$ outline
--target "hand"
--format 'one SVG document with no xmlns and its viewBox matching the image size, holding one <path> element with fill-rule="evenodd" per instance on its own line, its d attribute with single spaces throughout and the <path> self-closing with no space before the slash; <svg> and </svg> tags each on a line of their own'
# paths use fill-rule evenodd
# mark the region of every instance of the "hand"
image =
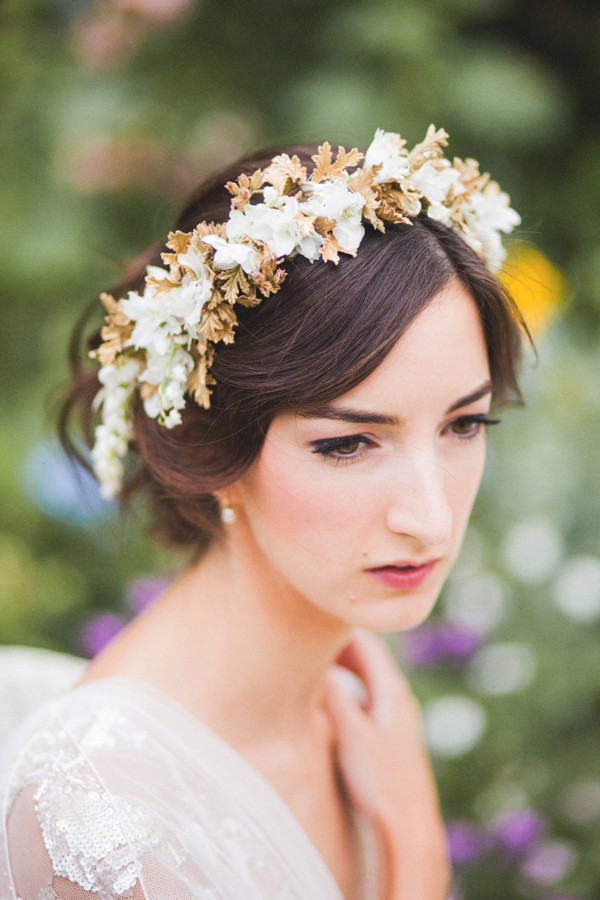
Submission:
<svg viewBox="0 0 600 900">
<path fill-rule="evenodd" d="M 367 696 L 364 704 L 353 698 L 333 668 L 328 675 L 328 705 L 336 727 L 338 764 L 345 787 L 354 806 L 369 819 L 377 835 L 383 872 L 380 900 L 446 900 L 450 879 L 445 833 L 429 759 L 421 737 L 419 709 L 406 681 L 399 672 L 391 655 L 381 640 L 359 629 L 337 662 L 359 677 L 365 685 Z"/>
</svg>

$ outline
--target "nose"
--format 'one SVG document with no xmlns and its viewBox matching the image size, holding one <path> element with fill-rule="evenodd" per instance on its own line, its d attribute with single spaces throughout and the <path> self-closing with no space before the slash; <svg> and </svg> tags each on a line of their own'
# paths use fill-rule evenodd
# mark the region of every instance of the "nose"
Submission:
<svg viewBox="0 0 600 900">
<path fill-rule="evenodd" d="M 451 537 L 453 522 L 453 514 L 447 491 L 447 478 L 443 467 L 433 450 L 415 450 L 408 456 L 404 457 L 390 487 L 390 496 L 387 507 L 386 520 L 387 527 L 393 532 L 414 538 L 427 547 L 439 547 L 444 545 Z"/>
</svg>

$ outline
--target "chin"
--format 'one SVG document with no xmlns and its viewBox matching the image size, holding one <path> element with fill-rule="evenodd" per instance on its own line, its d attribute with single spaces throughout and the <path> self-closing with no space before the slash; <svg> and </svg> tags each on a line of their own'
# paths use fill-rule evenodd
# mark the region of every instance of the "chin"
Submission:
<svg viewBox="0 0 600 900">
<path fill-rule="evenodd" d="M 429 616 L 435 604 L 439 591 L 434 594 L 427 591 L 427 595 L 407 594 L 373 602 L 368 600 L 356 604 L 348 618 L 350 624 L 370 631 L 383 633 L 409 630 L 423 623 Z"/>
</svg>

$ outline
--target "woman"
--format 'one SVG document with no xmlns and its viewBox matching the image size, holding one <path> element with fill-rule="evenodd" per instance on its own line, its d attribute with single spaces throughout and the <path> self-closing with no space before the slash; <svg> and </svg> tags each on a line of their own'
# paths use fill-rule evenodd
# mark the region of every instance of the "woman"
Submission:
<svg viewBox="0 0 600 900">
<path fill-rule="evenodd" d="M 67 412 L 79 406 L 88 435 L 92 415 L 102 411 L 91 456 L 105 495 L 145 493 L 162 537 L 193 550 L 195 560 L 156 603 L 91 663 L 81 687 L 41 710 L 14 738 L 4 756 L 4 838 L 0 852 L 0 896 L 16 900 L 141 897 L 155 898 L 444 900 L 450 883 L 443 827 L 414 701 L 383 644 L 369 632 L 411 628 L 427 617 L 459 548 L 483 469 L 489 408 L 517 397 L 518 316 L 492 273 L 503 260 L 499 233 L 518 223 L 505 195 L 469 162 L 443 158 L 447 134 L 432 128 L 410 155 L 398 135 L 378 132 L 366 155 L 303 147 L 244 161 L 200 188 L 165 246 L 148 253 L 121 289 L 124 299 L 102 296 L 109 315 L 92 351 L 101 371 L 77 368 Z"/>
</svg>

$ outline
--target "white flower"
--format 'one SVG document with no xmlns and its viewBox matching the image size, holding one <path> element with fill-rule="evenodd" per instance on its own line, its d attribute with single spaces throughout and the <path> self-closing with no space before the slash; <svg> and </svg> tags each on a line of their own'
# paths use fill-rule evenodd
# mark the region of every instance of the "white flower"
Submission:
<svg viewBox="0 0 600 900">
<path fill-rule="evenodd" d="M 158 418 L 160 422 L 170 428 L 182 422 L 179 412 L 185 405 L 185 394 L 187 387 L 187 380 L 194 367 L 194 361 L 190 354 L 179 344 L 174 341 L 166 354 L 158 354 L 148 351 L 146 367 L 144 371 L 139 377 L 140 382 L 145 382 L 159 389 L 144 401 L 144 408 L 147 415 L 152 418 Z"/>
<path fill-rule="evenodd" d="M 95 442 L 91 454 L 94 470 L 100 484 L 101 495 L 106 499 L 113 499 L 121 490 L 124 469 L 122 459 L 126 455 L 131 434 L 131 423 L 129 415 L 129 405 L 131 396 L 135 388 L 141 365 L 140 361 L 123 356 L 116 359 L 114 363 L 103 366 L 97 374 L 102 386 L 94 400 L 94 408 L 102 408 L 102 423 L 95 428 Z"/>
<path fill-rule="evenodd" d="M 168 313 L 170 323 L 175 319 L 179 322 L 179 330 L 172 332 L 177 335 L 180 331 L 193 332 L 201 317 L 204 304 L 211 296 L 212 290 L 210 281 L 205 278 L 197 280 L 185 274 L 182 279 L 182 284 L 163 295 L 165 309 Z"/>
<path fill-rule="evenodd" d="M 252 245 L 242 243 L 238 241 L 228 241 L 215 235 L 203 237 L 203 241 L 213 247 L 215 251 L 214 258 L 214 265 L 223 270 L 231 269 L 239 264 L 247 274 L 256 274 L 258 269 L 258 255 L 256 250 Z"/>
<path fill-rule="evenodd" d="M 135 324 L 131 337 L 127 343 L 137 349 L 143 348 L 152 349 L 158 353 L 165 353 L 169 347 L 171 335 L 181 333 L 181 322 L 170 310 L 164 294 L 158 294 L 153 286 L 147 284 L 142 294 L 135 292 L 130 292 L 127 298 L 122 300 L 123 309 L 127 315 Z M 157 267 L 148 267 L 149 274 L 156 278 L 155 272 L 161 272 L 160 279 L 168 277 L 168 272 Z"/>
<path fill-rule="evenodd" d="M 276 188 L 270 185 L 265 185 L 263 189 L 263 198 L 266 205 L 270 207 L 278 207 L 282 205 L 286 198 L 276 190 Z"/>
<path fill-rule="evenodd" d="M 226 231 L 229 242 L 242 241 L 247 238 L 264 242 L 272 254 L 278 258 L 289 256 L 296 250 L 311 260 L 317 259 L 323 241 L 316 232 L 303 237 L 297 218 L 303 214 L 296 198 L 292 197 L 283 198 L 276 192 L 266 194 L 269 203 L 248 204 L 243 211 L 233 210 L 226 226 Z"/>
<path fill-rule="evenodd" d="M 468 230 L 463 235 L 464 239 L 474 250 L 485 258 L 490 268 L 494 271 L 500 269 L 506 254 L 498 231 L 509 233 L 522 222 L 520 216 L 510 206 L 510 197 L 499 189 L 496 183 L 490 183 L 483 192 L 474 194 L 463 204 L 462 209 Z"/>
<path fill-rule="evenodd" d="M 429 204 L 427 212 L 428 216 L 447 225 L 451 224 L 450 212 L 445 203 L 451 191 L 456 195 L 465 191 L 460 179 L 460 173 L 445 159 L 434 161 L 428 160 L 410 175 L 410 180 L 423 194 Z"/>
<path fill-rule="evenodd" d="M 178 254 L 177 259 L 179 265 L 184 266 L 192 270 L 195 274 L 197 279 L 202 282 L 207 280 L 205 264 L 203 254 L 189 247 L 186 252 Z"/>
<path fill-rule="evenodd" d="M 362 216 L 364 205 L 364 199 L 361 193 L 349 190 L 345 181 L 341 179 L 336 179 L 313 185 L 309 197 L 300 204 L 301 210 L 311 215 L 322 216 L 337 221 L 332 233 L 344 251 L 350 253 L 355 253 L 363 238 L 365 229 L 362 223 Z"/>
<path fill-rule="evenodd" d="M 375 177 L 375 183 L 381 183 L 391 180 L 400 181 L 410 174 L 410 165 L 407 158 L 407 154 L 403 147 L 399 134 L 385 132 L 381 129 L 377 129 L 374 140 L 366 151 L 364 162 L 365 168 L 371 168 L 376 165 L 381 165 L 382 167 Z"/>
</svg>

